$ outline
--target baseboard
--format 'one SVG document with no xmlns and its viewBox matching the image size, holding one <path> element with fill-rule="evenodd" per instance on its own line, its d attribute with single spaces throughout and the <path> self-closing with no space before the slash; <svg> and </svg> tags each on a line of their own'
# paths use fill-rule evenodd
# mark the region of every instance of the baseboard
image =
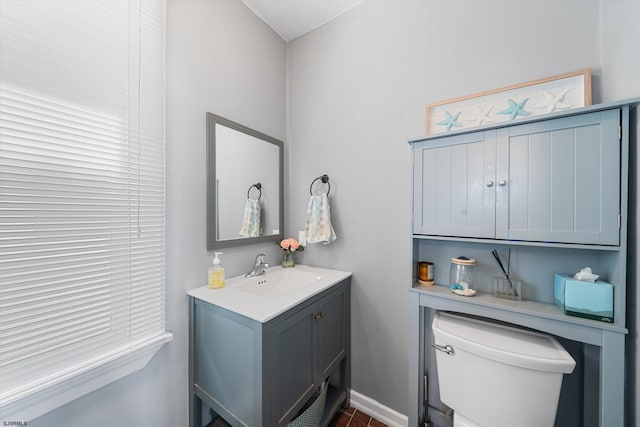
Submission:
<svg viewBox="0 0 640 427">
<path fill-rule="evenodd" d="M 350 405 L 355 408 L 392 427 L 408 427 L 408 417 L 390 408 L 385 406 L 378 402 L 352 389 L 350 392 Z"/>
</svg>

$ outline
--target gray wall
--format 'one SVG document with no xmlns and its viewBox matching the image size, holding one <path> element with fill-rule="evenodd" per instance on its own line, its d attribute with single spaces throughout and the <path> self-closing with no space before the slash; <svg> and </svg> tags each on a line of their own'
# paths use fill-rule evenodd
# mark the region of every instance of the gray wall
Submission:
<svg viewBox="0 0 640 427">
<path fill-rule="evenodd" d="M 207 269 L 214 255 L 206 250 L 205 198 L 206 170 L 206 112 L 212 112 L 282 140 L 286 137 L 286 43 L 238 0 L 169 0 L 167 7 L 167 129 L 166 135 L 167 185 L 167 326 L 174 334 L 174 340 L 163 348 L 142 371 L 101 389 L 29 423 L 36 427 L 101 427 L 124 426 L 147 427 L 181 427 L 187 425 L 188 313 L 186 289 L 206 285 Z M 243 273 L 252 265 L 256 253 L 264 251 L 272 262 L 280 253 L 275 243 L 225 249 L 222 258 L 228 278 Z"/>
<path fill-rule="evenodd" d="M 303 252 L 305 262 L 353 271 L 352 321 L 353 389 L 399 412 L 407 414 L 407 352 L 408 344 L 407 289 L 411 279 L 410 248 L 410 154 L 406 139 L 424 134 L 424 104 L 588 67 L 596 74 L 594 102 L 600 102 L 600 75 L 609 82 L 621 74 L 629 82 L 616 91 L 616 99 L 640 94 L 637 88 L 637 68 L 619 73 L 625 66 L 624 52 L 638 52 L 638 33 L 630 23 L 625 26 L 600 11 L 614 8 L 609 1 L 513 1 L 375 1 L 368 1 L 321 28 L 289 44 L 288 64 L 290 174 L 288 216 L 289 232 L 302 229 L 310 179 L 324 172 L 331 176 L 333 218 L 338 240 L 328 247 L 314 246 Z M 601 60 L 599 27 L 602 22 L 612 34 L 605 47 L 609 50 L 621 37 L 626 39 L 607 62 L 623 62 L 609 72 Z M 636 7 L 634 2 L 621 2 L 614 6 L 621 9 L 616 15 L 636 16 L 624 11 Z"/>
</svg>

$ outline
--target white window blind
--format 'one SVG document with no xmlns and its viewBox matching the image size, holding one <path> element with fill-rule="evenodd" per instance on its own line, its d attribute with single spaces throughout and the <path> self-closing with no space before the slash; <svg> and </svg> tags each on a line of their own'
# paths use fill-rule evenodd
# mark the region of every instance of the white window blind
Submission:
<svg viewBox="0 0 640 427">
<path fill-rule="evenodd" d="M 55 1 L 1 0 L 0 18 L 0 405 L 7 405 L 146 344 L 171 337 L 165 330 L 164 42 L 164 0 Z"/>
</svg>

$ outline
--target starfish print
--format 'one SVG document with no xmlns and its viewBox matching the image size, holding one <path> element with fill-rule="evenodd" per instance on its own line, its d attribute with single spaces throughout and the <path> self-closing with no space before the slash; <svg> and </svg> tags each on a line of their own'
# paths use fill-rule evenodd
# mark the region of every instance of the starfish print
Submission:
<svg viewBox="0 0 640 427">
<path fill-rule="evenodd" d="M 496 114 L 502 114 L 509 115 L 509 120 L 514 120 L 518 116 L 527 116 L 531 114 L 530 112 L 524 110 L 524 107 L 529 98 L 526 98 L 521 102 L 519 104 L 509 98 L 508 100 L 509 108 L 499 112 Z"/>
<path fill-rule="evenodd" d="M 562 102 L 565 96 L 569 90 L 565 89 L 559 94 L 554 96 L 553 94 L 547 91 L 544 91 L 545 101 L 541 103 L 534 106 L 536 108 L 544 108 L 546 113 L 550 113 L 555 111 L 558 109 L 566 109 L 571 107 L 571 105 L 566 103 Z"/>
<path fill-rule="evenodd" d="M 494 106 L 495 105 L 491 105 L 485 109 L 480 106 L 476 106 L 475 109 L 478 116 L 471 117 L 466 121 L 475 121 L 474 126 L 479 126 L 485 123 L 489 123 L 495 120 L 491 117 L 489 115 Z"/>
<path fill-rule="evenodd" d="M 447 117 L 443 120 L 439 122 L 437 122 L 437 126 L 438 125 L 446 126 L 446 132 L 450 131 L 452 127 L 460 127 L 463 125 L 457 121 L 459 117 L 461 114 L 461 112 L 456 113 L 455 116 L 450 113 L 447 111 L 445 111 L 445 116 Z"/>
</svg>

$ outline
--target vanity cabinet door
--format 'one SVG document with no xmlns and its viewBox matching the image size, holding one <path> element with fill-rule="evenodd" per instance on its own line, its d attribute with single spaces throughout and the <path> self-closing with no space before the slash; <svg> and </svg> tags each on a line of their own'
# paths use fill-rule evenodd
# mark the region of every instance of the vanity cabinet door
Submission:
<svg viewBox="0 0 640 427">
<path fill-rule="evenodd" d="M 349 303 L 347 294 L 343 288 L 337 292 L 331 293 L 319 301 L 317 314 L 315 315 L 318 340 L 318 359 L 317 372 L 318 374 L 317 383 L 320 384 L 327 378 L 340 362 L 347 352 L 348 332 L 347 327 L 348 305 Z"/>
<path fill-rule="evenodd" d="M 620 111 L 615 109 L 606 111 L 498 129 L 497 137 L 496 238 L 501 239 L 569 243 L 609 245 L 619 245 L 618 217 L 620 213 L 620 141 L 619 137 Z"/>
<path fill-rule="evenodd" d="M 314 330 L 317 304 L 312 304 L 304 307 L 273 326 L 269 340 L 271 366 L 265 367 L 271 371 L 271 411 L 272 425 L 283 425 L 291 419 L 301 402 L 305 402 L 313 393 L 316 387 L 315 379 L 316 350 Z"/>
<path fill-rule="evenodd" d="M 414 164 L 413 233 L 417 235 L 430 235 L 487 238 L 493 238 L 495 234 L 495 188 L 496 130 L 489 130 L 416 143 L 413 148 Z"/>
<path fill-rule="evenodd" d="M 267 338 L 270 348 L 270 368 L 271 386 L 270 390 L 272 426 L 286 425 L 312 396 L 325 379 L 338 369 L 348 353 L 349 327 L 349 304 L 348 281 L 345 281 L 333 291 L 321 297 L 317 297 L 309 304 L 278 321 L 271 327 Z M 344 387 L 347 387 L 347 381 L 343 380 Z"/>
</svg>

